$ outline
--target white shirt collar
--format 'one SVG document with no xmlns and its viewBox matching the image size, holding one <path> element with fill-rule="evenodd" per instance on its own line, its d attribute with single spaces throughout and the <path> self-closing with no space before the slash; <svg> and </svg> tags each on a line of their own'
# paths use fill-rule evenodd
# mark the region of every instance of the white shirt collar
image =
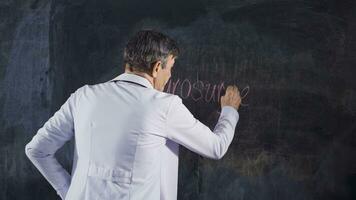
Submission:
<svg viewBox="0 0 356 200">
<path fill-rule="evenodd" d="M 149 81 L 145 78 L 138 75 L 126 73 L 123 73 L 113 79 L 109 81 L 109 82 L 117 80 L 123 80 L 130 81 L 146 86 L 148 88 L 153 88 L 153 87 Z"/>
</svg>

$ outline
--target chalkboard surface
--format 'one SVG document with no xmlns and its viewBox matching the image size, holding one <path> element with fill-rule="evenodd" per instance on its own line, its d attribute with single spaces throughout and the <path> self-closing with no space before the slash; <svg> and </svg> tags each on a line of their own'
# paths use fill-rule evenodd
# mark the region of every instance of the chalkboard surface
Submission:
<svg viewBox="0 0 356 200">
<path fill-rule="evenodd" d="M 243 105 L 239 109 L 240 119 L 237 126 L 234 139 L 226 155 L 220 160 L 208 160 L 181 147 L 180 154 L 178 199 L 212 199 L 255 200 L 356 199 L 356 67 L 356 6 L 354 1 L 321 0 L 317 1 L 283 0 L 212 0 L 208 1 L 192 0 L 178 0 L 174 1 L 158 0 L 147 1 L 133 0 L 84 0 L 30 1 L 0 1 L 0 108 L 2 115 L 0 119 L 0 199 L 59 199 L 55 192 L 25 156 L 24 146 L 74 90 L 85 84 L 95 84 L 110 80 L 124 71 L 122 57 L 124 45 L 130 36 L 142 28 L 151 28 L 164 32 L 177 40 L 182 52 L 175 65 L 172 77 L 166 86 L 165 91 L 179 95 L 195 117 L 213 129 L 219 116 L 220 106 L 219 100 L 228 84 L 236 84 L 241 92 Z M 60 161 L 70 172 L 73 147 L 73 142 L 69 142 L 56 154 Z"/>
</svg>

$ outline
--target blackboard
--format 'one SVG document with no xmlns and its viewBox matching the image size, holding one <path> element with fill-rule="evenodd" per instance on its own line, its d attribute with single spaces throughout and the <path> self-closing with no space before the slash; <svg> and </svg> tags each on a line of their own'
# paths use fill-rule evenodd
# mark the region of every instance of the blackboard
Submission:
<svg viewBox="0 0 356 200">
<path fill-rule="evenodd" d="M 59 107 L 74 90 L 85 84 L 95 84 L 110 80 L 124 71 L 122 60 L 123 48 L 129 37 L 141 28 L 151 28 L 161 31 L 177 40 L 182 51 L 175 65 L 172 77 L 166 86 L 165 91 L 179 95 L 195 117 L 212 129 L 217 121 L 220 107 L 219 100 L 227 85 L 236 84 L 241 92 L 243 105 L 239 109 L 240 119 L 237 126 L 234 139 L 226 155 L 220 160 L 208 160 L 181 147 L 180 152 L 178 199 L 235 199 L 240 200 L 251 199 L 296 199 L 356 199 L 356 138 L 356 78 L 356 11 L 355 2 L 330 0 L 308 1 L 291 0 L 285 1 L 272 1 L 268 0 L 248 1 L 213 0 L 209 1 L 192 0 L 168 1 L 161 0 L 145 1 L 134 0 L 47 1 L 5 1 L 0 3 L 0 69 L 1 95 L 0 170 L 0 199 L 55 199 L 59 197 L 24 155 L 24 146 L 41 126 Z M 69 142 L 58 153 L 59 160 L 69 170 L 71 166 L 73 143 Z"/>
</svg>

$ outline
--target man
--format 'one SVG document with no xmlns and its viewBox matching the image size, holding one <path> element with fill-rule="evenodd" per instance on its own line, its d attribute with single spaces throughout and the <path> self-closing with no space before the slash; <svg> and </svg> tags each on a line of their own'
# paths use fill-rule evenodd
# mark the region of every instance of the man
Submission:
<svg viewBox="0 0 356 200">
<path fill-rule="evenodd" d="M 241 100 L 237 86 L 228 86 L 225 95 L 221 97 L 221 114 L 213 131 L 196 119 L 183 104 L 179 96 L 163 92 L 164 87 L 171 76 L 171 71 L 179 51 L 175 41 L 161 33 L 148 30 L 140 31 L 129 40 L 124 51 L 125 72 L 110 81 L 94 85 L 85 85 L 74 92 L 61 107 L 43 126 L 26 146 L 26 154 L 32 162 L 53 187 L 61 198 L 67 200 L 118 199 L 143 200 L 176 199 L 176 182 L 178 169 L 177 144 L 181 144 L 192 151 L 208 158 L 219 159 L 225 154 L 233 138 L 236 125 L 239 118 L 238 110 Z M 75 144 L 73 166 L 71 175 L 60 165 L 54 156 L 55 152 L 67 141 L 75 137 Z M 172 180 L 166 175 L 173 171 Z"/>
</svg>

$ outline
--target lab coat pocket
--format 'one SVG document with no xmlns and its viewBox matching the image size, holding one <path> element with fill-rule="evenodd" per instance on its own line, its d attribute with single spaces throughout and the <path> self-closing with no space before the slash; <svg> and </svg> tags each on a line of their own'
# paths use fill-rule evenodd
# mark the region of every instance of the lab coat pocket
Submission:
<svg viewBox="0 0 356 200">
<path fill-rule="evenodd" d="M 119 168 L 109 167 L 104 165 L 100 165 L 95 163 L 90 163 L 89 167 L 86 191 L 86 196 L 90 198 L 87 199 L 93 200 L 100 199 L 100 200 L 111 199 L 118 199 L 122 200 L 129 199 L 129 187 L 131 183 L 131 172 Z"/>
</svg>

